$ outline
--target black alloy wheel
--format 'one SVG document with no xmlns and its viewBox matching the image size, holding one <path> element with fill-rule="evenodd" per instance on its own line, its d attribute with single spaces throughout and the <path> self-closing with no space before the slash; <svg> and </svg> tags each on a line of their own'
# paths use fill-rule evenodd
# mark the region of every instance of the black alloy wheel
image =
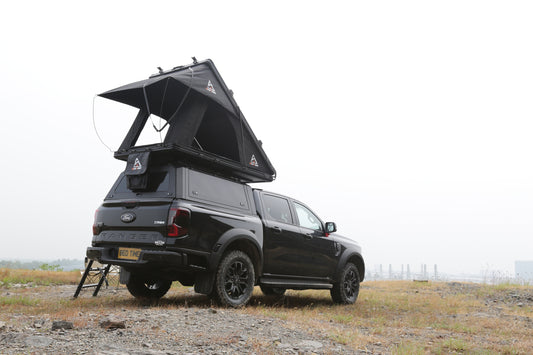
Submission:
<svg viewBox="0 0 533 355">
<path fill-rule="evenodd" d="M 330 291 L 332 299 L 335 303 L 346 304 L 353 304 L 356 300 L 358 296 L 360 283 L 359 278 L 359 274 L 357 269 L 355 265 L 351 263 L 347 263 L 341 271 L 339 275 L 338 282 L 334 284 L 332 289 Z"/>
<path fill-rule="evenodd" d="M 252 296 L 255 280 L 254 266 L 249 257 L 243 252 L 238 250 L 234 250 L 225 255 L 221 262 L 217 271 L 214 296 L 223 306 L 240 307 L 246 304 Z"/>
</svg>

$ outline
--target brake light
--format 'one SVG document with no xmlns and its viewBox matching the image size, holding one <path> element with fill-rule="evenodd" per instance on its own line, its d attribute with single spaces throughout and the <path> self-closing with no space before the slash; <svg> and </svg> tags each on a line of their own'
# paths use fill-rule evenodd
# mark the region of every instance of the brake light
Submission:
<svg viewBox="0 0 533 355">
<path fill-rule="evenodd" d="M 167 226 L 167 236 L 172 237 L 179 237 L 187 235 L 190 222 L 190 213 L 188 210 L 180 208 L 171 208 L 169 214 L 169 222 Z"/>
<path fill-rule="evenodd" d="M 100 231 L 101 231 L 101 227 L 97 222 L 98 209 L 96 209 L 94 216 L 94 220 L 92 228 L 93 234 L 94 235 L 99 235 Z"/>
</svg>

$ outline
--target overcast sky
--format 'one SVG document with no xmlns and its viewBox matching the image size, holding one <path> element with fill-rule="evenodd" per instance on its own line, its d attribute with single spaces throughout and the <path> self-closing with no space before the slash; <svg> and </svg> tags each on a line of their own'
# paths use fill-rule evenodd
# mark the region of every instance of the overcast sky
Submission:
<svg viewBox="0 0 533 355">
<path fill-rule="evenodd" d="M 203 2 L 64 1 L 20 1 L 3 4 L 0 13 L 0 101 L 3 115 L 0 121 L 1 173 L 0 258 L 32 259 L 83 258 L 92 236 L 91 227 L 95 210 L 126 163 L 114 159 L 111 152 L 100 143 L 93 128 L 93 95 L 154 74 L 157 66 L 167 69 L 192 62 L 190 57 L 213 60 L 277 171 L 277 180 L 259 187 L 295 197 L 307 204 L 325 220 L 337 222 L 339 233 L 360 242 L 368 267 L 408 264 L 417 271 L 422 263 L 438 265 L 440 272 L 514 271 L 514 260 L 533 260 L 533 120 L 533 5 L 527 1 L 462 1 L 335 1 Z M 114 109 L 125 113 L 129 107 L 100 98 L 95 100 L 95 123 L 105 143 L 116 150 L 136 113 L 123 119 Z"/>
</svg>

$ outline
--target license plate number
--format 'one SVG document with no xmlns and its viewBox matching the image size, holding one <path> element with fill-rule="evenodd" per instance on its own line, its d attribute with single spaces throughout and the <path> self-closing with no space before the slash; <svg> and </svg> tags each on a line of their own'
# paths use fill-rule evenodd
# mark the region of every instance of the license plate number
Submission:
<svg viewBox="0 0 533 355">
<path fill-rule="evenodd" d="M 118 254 L 118 258 L 121 259 L 134 260 L 138 260 L 141 252 L 141 249 L 133 248 L 119 248 Z"/>
</svg>

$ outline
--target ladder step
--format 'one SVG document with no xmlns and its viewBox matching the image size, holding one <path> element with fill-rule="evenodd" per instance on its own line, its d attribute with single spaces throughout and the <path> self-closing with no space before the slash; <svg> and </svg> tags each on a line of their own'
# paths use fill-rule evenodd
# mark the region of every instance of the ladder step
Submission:
<svg viewBox="0 0 533 355">
<path fill-rule="evenodd" d="M 83 288 L 96 287 L 95 292 L 94 290 L 93 296 L 97 295 L 104 281 L 105 281 L 107 288 L 108 283 L 107 278 L 111 265 L 109 264 L 102 268 L 94 268 L 92 267 L 94 260 L 90 260 L 86 267 L 86 268 L 76 290 L 73 298 L 77 298 L 80 292 Z M 95 270 L 99 274 L 91 276 L 99 276 L 99 282 L 96 284 L 90 284 L 86 285 L 84 284 L 90 272 L 94 272 Z"/>
</svg>

